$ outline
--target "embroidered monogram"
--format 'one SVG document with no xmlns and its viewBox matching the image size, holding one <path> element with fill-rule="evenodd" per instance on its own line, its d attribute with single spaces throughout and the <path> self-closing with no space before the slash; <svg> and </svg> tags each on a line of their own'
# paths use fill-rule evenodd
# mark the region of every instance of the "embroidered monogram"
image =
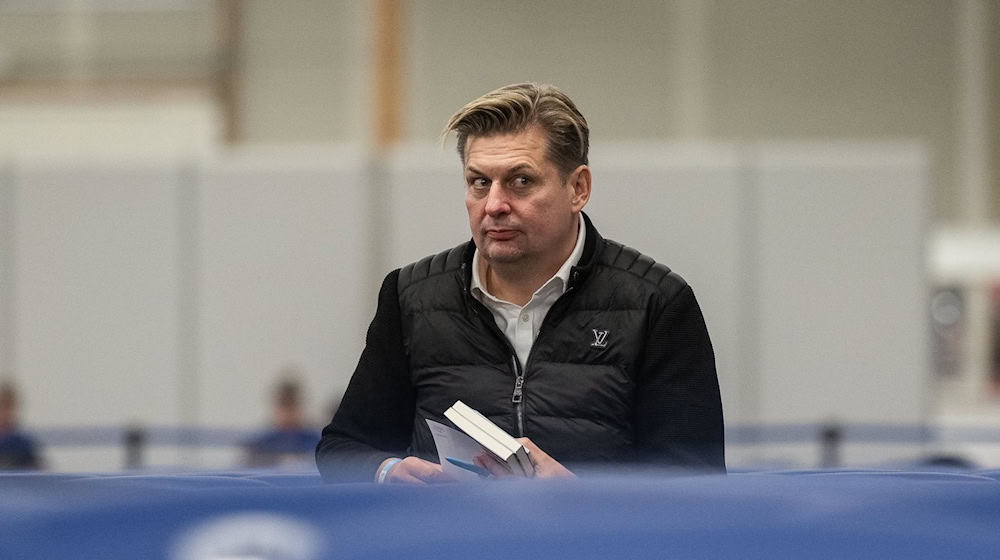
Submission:
<svg viewBox="0 0 1000 560">
<path fill-rule="evenodd" d="M 605 348 L 607 345 L 607 336 L 609 332 L 608 330 L 602 330 L 592 329 L 594 337 L 594 341 L 591 343 L 591 347 L 600 348 Z"/>
</svg>

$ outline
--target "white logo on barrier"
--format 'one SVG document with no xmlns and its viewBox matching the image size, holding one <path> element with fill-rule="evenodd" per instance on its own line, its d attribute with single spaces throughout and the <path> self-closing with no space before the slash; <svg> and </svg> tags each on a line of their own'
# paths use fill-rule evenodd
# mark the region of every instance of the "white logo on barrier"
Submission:
<svg viewBox="0 0 1000 560">
<path fill-rule="evenodd" d="M 600 348 L 605 348 L 607 345 L 607 336 L 609 332 L 608 330 L 601 330 L 593 329 L 594 340 L 591 344 L 591 347 Z"/>
<path fill-rule="evenodd" d="M 294 517 L 270 512 L 240 512 L 211 518 L 196 525 L 185 532 L 178 538 L 172 551 L 171 560 L 247 560 L 251 559 L 312 560 L 320 558 L 322 538 L 321 534 L 315 526 Z"/>
</svg>

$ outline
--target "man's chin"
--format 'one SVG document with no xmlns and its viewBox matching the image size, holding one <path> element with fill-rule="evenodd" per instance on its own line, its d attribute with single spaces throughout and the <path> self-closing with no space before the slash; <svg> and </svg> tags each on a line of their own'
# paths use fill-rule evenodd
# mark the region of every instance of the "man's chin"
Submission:
<svg viewBox="0 0 1000 560">
<path fill-rule="evenodd" d="M 523 256 L 522 252 L 515 250 L 498 250 L 494 248 L 483 252 L 482 254 L 486 261 L 492 264 L 507 264 L 514 263 L 520 260 Z"/>
</svg>

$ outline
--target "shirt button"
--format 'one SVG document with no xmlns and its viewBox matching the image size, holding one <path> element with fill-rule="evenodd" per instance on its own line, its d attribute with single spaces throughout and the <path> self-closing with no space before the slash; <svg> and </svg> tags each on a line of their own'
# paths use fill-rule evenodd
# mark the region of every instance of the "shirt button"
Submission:
<svg viewBox="0 0 1000 560">
<path fill-rule="evenodd" d="M 521 322 L 526 323 L 528 322 L 530 318 L 528 313 L 522 313 L 520 317 Z"/>
</svg>

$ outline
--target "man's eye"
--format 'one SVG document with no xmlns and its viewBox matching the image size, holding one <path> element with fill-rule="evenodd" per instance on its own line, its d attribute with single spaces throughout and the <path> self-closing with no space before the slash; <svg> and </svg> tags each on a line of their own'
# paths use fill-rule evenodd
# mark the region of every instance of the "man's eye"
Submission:
<svg viewBox="0 0 1000 560">
<path fill-rule="evenodd" d="M 482 177 L 479 177 L 468 180 L 468 191 L 477 197 L 483 197 L 490 191 L 490 181 L 487 179 Z"/>
<path fill-rule="evenodd" d="M 532 180 L 530 177 L 524 176 L 519 176 L 515 178 L 515 184 L 519 186 L 525 186 L 531 184 Z"/>
</svg>

